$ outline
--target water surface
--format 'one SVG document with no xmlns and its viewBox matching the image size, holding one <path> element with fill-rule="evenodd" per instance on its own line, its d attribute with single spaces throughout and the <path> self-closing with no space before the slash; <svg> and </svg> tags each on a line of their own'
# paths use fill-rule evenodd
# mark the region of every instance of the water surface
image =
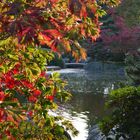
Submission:
<svg viewBox="0 0 140 140">
<path fill-rule="evenodd" d="M 91 63 L 84 69 L 63 69 L 58 71 L 61 75 L 62 78 L 68 81 L 68 84 L 67 89 L 71 90 L 72 96 L 72 97 L 70 101 L 63 105 L 62 105 L 59 113 L 69 120 L 71 120 L 74 125 L 79 131 L 80 132 L 78 136 L 73 138 L 73 140 L 86 140 L 88 136 L 89 129 L 94 125 L 95 125 L 97 120 L 102 118 L 106 113 L 104 110 L 105 103 L 106 97 L 110 90 L 111 90 L 117 87 L 119 82 L 124 81 L 125 79 L 123 68 L 123 67 L 119 65 L 113 64 Z"/>
</svg>

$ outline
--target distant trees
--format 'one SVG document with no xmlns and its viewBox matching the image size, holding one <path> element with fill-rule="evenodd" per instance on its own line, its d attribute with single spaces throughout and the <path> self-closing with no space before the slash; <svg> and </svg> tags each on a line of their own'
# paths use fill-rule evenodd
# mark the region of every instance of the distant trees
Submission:
<svg viewBox="0 0 140 140">
<path fill-rule="evenodd" d="M 139 48 L 140 40 L 140 26 L 135 26 L 129 27 L 125 22 L 125 20 L 122 15 L 118 15 L 120 14 L 116 12 L 118 11 L 114 9 L 110 9 L 108 13 L 109 13 L 109 15 L 103 22 L 106 26 L 103 25 L 102 33 L 101 37 L 105 46 L 106 47 L 110 49 L 115 52 L 121 52 L 128 53 L 126 52 L 135 53 L 138 48 Z M 112 20 L 112 22 L 110 22 L 108 21 Z M 107 24 L 108 23 L 108 26 Z"/>
<path fill-rule="evenodd" d="M 107 103 L 107 108 L 112 110 L 111 114 L 105 117 L 100 124 L 100 127 L 102 131 L 107 137 L 109 139 L 118 139 L 122 138 L 126 140 L 138 140 L 140 137 L 140 111 L 139 113 L 140 107 L 140 103 L 139 105 L 140 99 L 140 23 L 140 9 L 139 11 L 140 5 L 140 1 L 138 0 L 125 0 L 127 1 L 123 1 L 121 5 L 116 9 L 110 9 L 109 11 L 110 15 L 109 17 L 105 19 L 110 24 L 106 24 L 106 28 L 103 29 L 101 37 L 104 43 L 105 47 L 115 52 L 122 52 L 126 54 L 125 62 L 126 68 L 126 74 L 128 78 L 132 82 L 127 83 L 118 89 L 117 90 L 113 90 L 109 95 Z M 111 25 L 110 29 L 110 26 L 107 25 Z M 113 21 L 111 22 L 108 21 Z"/>
<path fill-rule="evenodd" d="M 140 1 L 138 0 L 122 0 L 122 2 L 117 9 L 118 14 L 122 16 L 124 19 L 127 26 L 131 27 L 136 26 L 140 26 Z"/>
<path fill-rule="evenodd" d="M 109 8 L 105 7 L 103 8 L 108 9 L 108 14 L 100 19 L 101 22 L 103 23 L 101 27 L 101 34 L 100 39 L 99 39 L 94 43 L 93 44 L 94 47 L 88 50 L 94 51 L 92 53 L 88 52 L 97 58 L 98 59 L 106 61 L 110 60 L 115 61 L 124 61 L 125 55 L 127 53 L 136 54 L 139 47 L 140 41 L 140 31 L 139 16 L 140 14 L 139 9 L 140 5 L 138 0 L 130 1 L 132 0 L 125 0 L 127 1 L 123 1 L 117 8 Z M 116 59 L 118 57 L 121 59 Z M 131 7 L 136 7 L 134 8 Z M 103 55 L 104 57 L 101 56 Z M 114 55 L 114 59 L 113 57 Z"/>
</svg>

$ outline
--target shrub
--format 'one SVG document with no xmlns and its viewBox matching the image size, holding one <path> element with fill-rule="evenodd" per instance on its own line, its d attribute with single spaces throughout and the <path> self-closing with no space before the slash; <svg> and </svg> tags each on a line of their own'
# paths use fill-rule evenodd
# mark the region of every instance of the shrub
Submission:
<svg viewBox="0 0 140 140">
<path fill-rule="evenodd" d="M 100 127 L 102 131 L 108 138 L 112 136 L 110 135 L 114 135 L 118 140 L 121 137 L 125 138 L 123 139 L 135 140 L 139 140 L 140 136 L 140 110 L 140 87 L 136 87 L 131 86 L 122 88 L 112 91 L 109 95 L 109 99 L 107 102 L 107 108 L 113 110 L 111 114 L 112 115 L 109 115 L 100 122 Z"/>
</svg>

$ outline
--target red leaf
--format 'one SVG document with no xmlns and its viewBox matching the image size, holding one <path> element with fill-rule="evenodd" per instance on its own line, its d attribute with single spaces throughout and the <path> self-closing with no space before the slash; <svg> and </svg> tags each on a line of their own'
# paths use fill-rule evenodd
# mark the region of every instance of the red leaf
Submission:
<svg viewBox="0 0 140 140">
<path fill-rule="evenodd" d="M 49 30 L 45 30 L 44 32 L 49 34 L 55 38 L 59 39 L 62 38 L 62 35 L 58 30 L 54 29 L 47 29 Z"/>
<path fill-rule="evenodd" d="M 33 111 L 28 111 L 27 115 L 30 117 L 34 116 L 33 115 Z"/>
<path fill-rule="evenodd" d="M 1 91 L 0 94 L 0 103 L 2 103 L 5 98 L 5 95 L 3 91 Z"/>
<path fill-rule="evenodd" d="M 26 80 L 23 80 L 21 81 L 23 85 L 30 89 L 33 89 L 34 85 L 33 87 L 33 84 Z"/>
<path fill-rule="evenodd" d="M 37 101 L 37 98 L 33 96 L 29 96 L 28 100 L 31 102 L 33 102 L 33 103 Z"/>
<path fill-rule="evenodd" d="M 33 96 L 37 97 L 41 95 L 41 91 L 37 89 L 33 91 Z"/>
<path fill-rule="evenodd" d="M 49 95 L 45 97 L 47 98 L 47 99 L 51 101 L 55 98 L 53 97 L 55 96 Z"/>
<path fill-rule="evenodd" d="M 56 47 L 57 43 L 58 42 L 54 41 L 50 44 L 50 48 L 55 52 L 57 52 L 58 51 Z"/>
<path fill-rule="evenodd" d="M 80 13 L 80 16 L 86 18 L 87 16 L 87 11 L 85 6 L 82 6 Z"/>
<path fill-rule="evenodd" d="M 49 45 L 51 40 L 52 40 L 50 37 L 43 33 L 39 33 L 38 35 L 38 39 L 39 39 L 41 45 L 46 45 L 44 44 Z"/>
<path fill-rule="evenodd" d="M 5 118 L 5 114 L 4 109 L 0 108 L 0 122 L 2 122 Z"/>
<path fill-rule="evenodd" d="M 23 36 L 27 34 L 31 29 L 31 27 L 26 27 L 28 28 L 24 28 L 22 31 L 21 35 Z"/>
</svg>

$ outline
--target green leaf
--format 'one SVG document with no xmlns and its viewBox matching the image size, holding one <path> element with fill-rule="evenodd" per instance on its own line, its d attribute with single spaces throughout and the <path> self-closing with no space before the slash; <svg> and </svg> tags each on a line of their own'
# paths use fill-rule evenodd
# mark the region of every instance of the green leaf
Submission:
<svg viewBox="0 0 140 140">
<path fill-rule="evenodd" d="M 15 75 L 14 78 L 18 80 L 24 79 L 26 77 L 22 74 L 17 74 L 19 75 Z"/>
<path fill-rule="evenodd" d="M 10 59 L 18 61 L 19 60 L 17 55 L 12 54 L 8 54 L 8 56 Z"/>
<path fill-rule="evenodd" d="M 101 17 L 107 14 L 105 10 L 101 9 L 98 9 L 96 12 L 96 14 L 100 17 Z"/>
</svg>

